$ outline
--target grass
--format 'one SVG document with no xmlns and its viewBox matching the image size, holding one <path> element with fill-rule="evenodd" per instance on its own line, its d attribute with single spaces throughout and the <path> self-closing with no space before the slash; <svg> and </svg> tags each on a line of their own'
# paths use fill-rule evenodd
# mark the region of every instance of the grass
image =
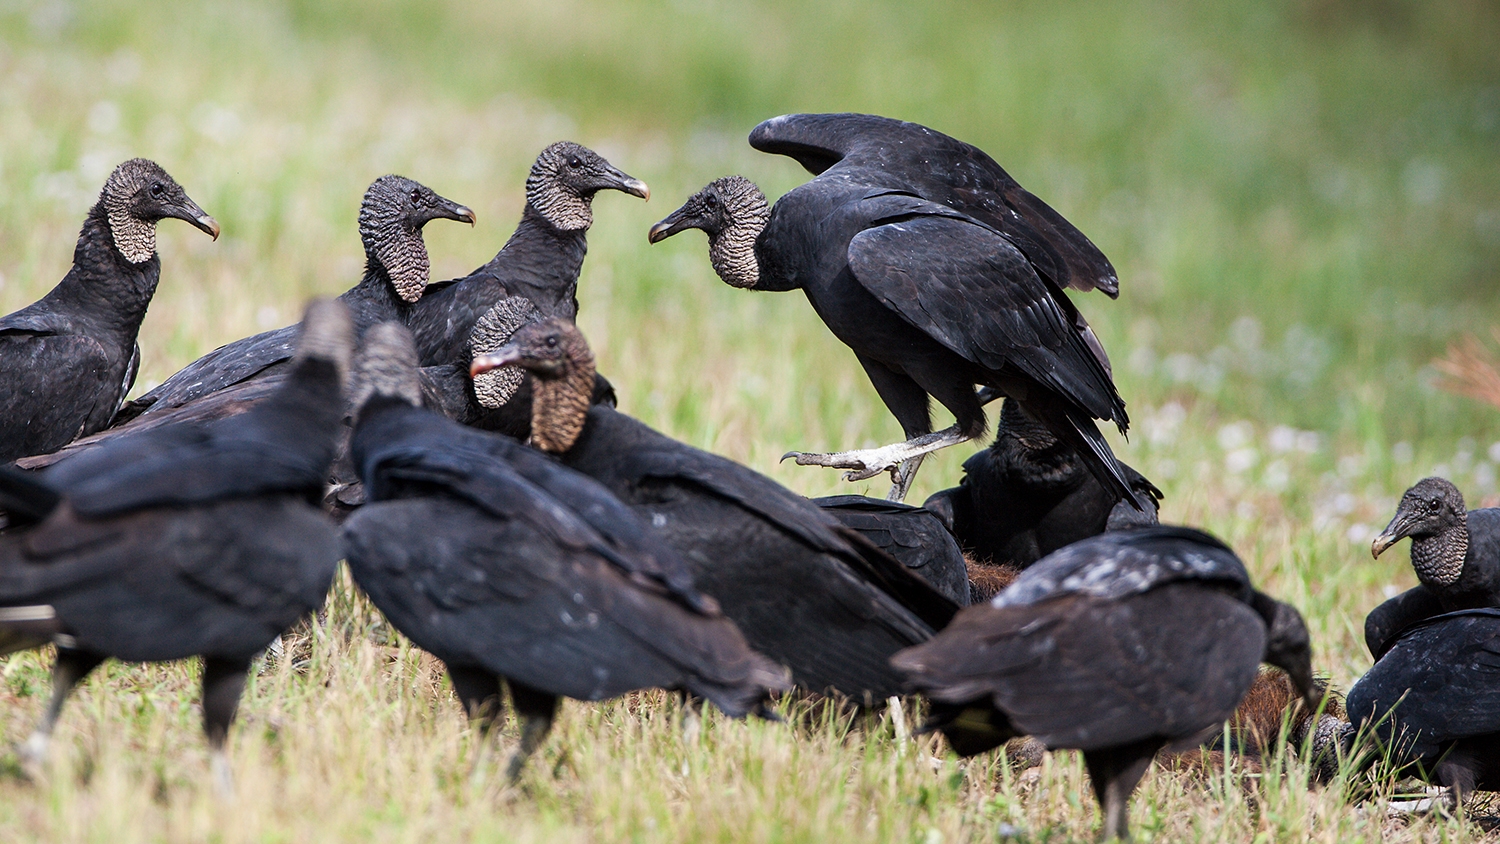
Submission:
<svg viewBox="0 0 1500 844">
<path fill-rule="evenodd" d="M 343 291 L 361 271 L 354 217 L 363 187 L 386 171 L 407 174 L 478 211 L 477 229 L 436 223 L 427 232 L 436 278 L 463 274 L 499 249 L 519 213 L 523 175 L 539 148 L 564 136 L 590 145 L 653 186 L 654 202 L 601 196 L 580 291 L 581 320 L 628 411 L 681 439 L 748 463 L 807 495 L 842 489 L 836 474 L 775 464 L 782 451 L 889 442 L 900 434 L 854 362 L 798 296 L 735 292 L 716 280 L 694 235 L 647 247 L 644 230 L 710 178 L 741 171 L 776 196 L 807 178 L 793 163 L 751 152 L 743 138 L 755 121 L 790 110 L 865 110 L 919 121 L 979 144 L 1104 248 L 1120 270 L 1122 297 L 1074 296 L 1110 350 L 1134 426 L 1117 451 L 1166 490 L 1165 518 L 1207 527 L 1237 547 L 1262 587 L 1302 608 L 1314 633 L 1316 667 L 1345 689 L 1370 664 L 1360 634 L 1364 612 L 1415 579 L 1399 558 L 1370 562 L 1366 548 L 1407 484 L 1433 472 L 1453 478 L 1476 506 L 1500 493 L 1500 424 L 1491 406 L 1440 391 L 1430 361 L 1466 333 L 1486 336 L 1500 304 L 1500 53 L 1500 14 L 1485 2 L 1037 3 L 680 3 L 425 4 L 411 0 L 168 4 L 0 2 L 0 314 L 34 301 L 65 273 L 81 219 L 113 164 L 136 154 L 159 160 L 225 228 L 217 244 L 170 220 L 159 230 L 164 280 L 143 329 L 142 390 L 219 343 L 295 320 L 307 296 Z M 1035 841 L 1088 839 L 1097 817 L 1077 758 L 1060 753 L 1033 779 L 1017 779 L 989 758 L 962 764 L 900 734 L 889 715 L 864 723 L 740 724 L 711 717 L 696 742 L 682 737 L 675 708 L 654 694 L 599 706 L 571 704 L 519 795 L 499 790 L 433 663 L 379 631 L 363 604 L 340 591 L 327 628 L 304 645 L 305 662 L 274 664 L 252 682 L 232 744 L 240 799 L 222 807 L 208 793 L 193 666 L 112 666 L 91 680 L 63 715 L 53 776 L 39 787 L 0 775 L 0 836 L 6 840 L 291 842 L 312 840 L 991 841 L 1005 829 Z M 1430 818 L 1404 826 L 1324 792 L 1229 777 L 1208 783 L 1158 769 L 1138 792 L 1131 819 L 1145 840 L 1471 840 L 1476 825 Z M 45 654 L 0 661 L 3 737 L 22 739 L 43 706 Z M 953 483 L 969 450 L 955 449 L 924 466 L 913 498 Z"/>
</svg>

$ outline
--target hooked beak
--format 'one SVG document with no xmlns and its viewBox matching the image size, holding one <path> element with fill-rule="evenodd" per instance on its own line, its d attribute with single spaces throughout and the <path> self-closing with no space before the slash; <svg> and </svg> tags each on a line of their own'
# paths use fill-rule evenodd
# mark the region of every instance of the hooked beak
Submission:
<svg viewBox="0 0 1500 844">
<path fill-rule="evenodd" d="M 684 230 L 695 227 L 690 217 L 684 213 L 684 208 L 680 208 L 652 226 L 648 232 L 648 243 L 655 244 Z"/>
<path fill-rule="evenodd" d="M 1397 542 L 1408 536 L 1409 527 L 1406 513 L 1398 512 L 1383 532 L 1372 541 L 1371 550 L 1373 557 L 1377 558 L 1386 550 Z"/>
<path fill-rule="evenodd" d="M 642 181 L 611 167 L 608 172 L 607 176 L 610 182 L 608 187 L 649 201 L 650 193 L 649 185 Z"/>
<path fill-rule="evenodd" d="M 476 215 L 471 209 L 439 195 L 438 202 L 431 210 L 430 219 L 445 219 L 466 222 L 472 226 L 476 224 Z"/>
<path fill-rule="evenodd" d="M 179 205 L 173 206 L 167 211 L 167 215 L 185 221 L 209 235 L 216 241 L 221 231 L 218 223 L 191 199 L 184 196 L 184 201 Z"/>
<path fill-rule="evenodd" d="M 508 344 L 493 352 L 476 356 L 472 360 L 470 370 L 471 379 L 491 370 L 519 363 L 522 357 L 521 349 L 516 344 Z"/>
</svg>

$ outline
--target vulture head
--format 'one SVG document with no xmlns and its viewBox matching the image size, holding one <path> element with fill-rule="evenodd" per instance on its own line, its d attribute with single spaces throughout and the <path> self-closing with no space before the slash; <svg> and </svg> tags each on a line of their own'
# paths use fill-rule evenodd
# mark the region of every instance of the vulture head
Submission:
<svg viewBox="0 0 1500 844">
<path fill-rule="evenodd" d="M 729 176 L 714 181 L 692 196 L 681 207 L 649 229 L 648 240 L 654 244 L 686 229 L 701 229 L 708 235 L 711 264 L 722 280 L 734 287 L 749 288 L 756 286 L 760 279 L 759 266 L 755 253 L 755 244 L 768 223 L 770 212 L 765 195 L 753 182 L 743 176 Z"/>
<path fill-rule="evenodd" d="M 294 360 L 318 359 L 332 364 L 338 373 L 340 382 L 344 383 L 350 366 L 350 360 L 355 342 L 355 329 L 348 307 L 340 300 L 319 298 L 309 302 L 300 325 Z"/>
<path fill-rule="evenodd" d="M 1421 581 L 1443 585 L 1455 583 L 1461 575 L 1468 546 L 1467 511 L 1462 493 L 1448 479 L 1429 477 L 1418 482 L 1406 491 L 1391 522 L 1372 542 L 1372 554 L 1376 557 L 1403 538 L 1412 537 L 1412 564 Z"/>
<path fill-rule="evenodd" d="M 516 331 L 527 324 L 541 320 L 540 313 L 529 299 L 521 296 L 503 298 L 479 318 L 470 334 L 469 345 L 472 359 L 498 350 L 511 340 Z M 510 365 L 487 370 L 471 377 L 475 398 L 480 406 L 493 410 L 505 405 L 520 387 L 525 373 L 519 366 Z"/>
<path fill-rule="evenodd" d="M 413 406 L 422 406 L 422 397 L 418 371 L 418 357 L 414 342 L 408 330 L 397 322 L 392 321 L 378 324 L 365 332 L 362 343 L 354 359 L 350 406 L 354 411 L 355 418 L 372 399 L 379 397 L 397 400 Z"/>
<path fill-rule="evenodd" d="M 475 223 L 474 211 L 439 195 L 426 186 L 407 178 L 394 174 L 381 177 L 371 184 L 364 196 L 359 215 L 359 229 L 370 269 L 383 268 L 400 299 L 409 303 L 419 300 L 428 282 L 429 260 L 421 232 L 426 223 L 439 218 Z"/>
<path fill-rule="evenodd" d="M 104 185 L 99 202 L 104 211 L 114 244 L 121 254 L 133 264 L 145 263 L 154 255 L 156 247 L 155 228 L 157 222 L 168 217 L 184 220 L 217 239 L 220 229 L 216 221 L 187 196 L 183 188 L 155 162 L 141 157 L 124 162 L 116 167 Z"/>
<path fill-rule="evenodd" d="M 591 201 L 599 190 L 616 190 L 649 200 L 649 187 L 643 182 L 620 171 L 597 153 L 577 143 L 562 141 L 550 145 L 539 154 L 526 181 L 527 203 L 554 227 L 563 231 L 587 230 L 592 224 Z"/>
<path fill-rule="evenodd" d="M 595 364 L 593 355 L 582 333 L 572 322 L 558 317 L 525 324 L 511 336 L 510 342 L 491 353 L 476 356 L 471 363 L 471 376 L 476 378 L 492 370 L 508 366 L 518 366 L 533 375 L 532 424 L 532 442 L 542 449 L 554 453 L 566 452 L 577 439 L 585 423 L 595 380 Z"/>
</svg>

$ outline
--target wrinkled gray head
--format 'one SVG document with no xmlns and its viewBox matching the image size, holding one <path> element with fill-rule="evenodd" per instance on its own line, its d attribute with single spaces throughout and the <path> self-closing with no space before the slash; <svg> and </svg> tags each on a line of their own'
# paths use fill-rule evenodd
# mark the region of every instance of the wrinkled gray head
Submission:
<svg viewBox="0 0 1500 844">
<path fill-rule="evenodd" d="M 1410 537 L 1417 539 L 1431 537 L 1453 529 L 1466 526 L 1466 507 L 1462 493 L 1448 480 L 1438 477 L 1429 477 L 1418 482 L 1407 490 L 1400 501 L 1395 515 L 1387 527 L 1372 543 L 1372 553 L 1377 556 L 1400 539 Z"/>
<path fill-rule="evenodd" d="M 216 221 L 200 208 L 160 166 L 148 159 L 135 158 L 118 165 L 108 178 L 101 192 L 99 203 L 104 209 L 114 245 L 127 260 L 136 264 L 147 262 L 156 251 L 155 225 L 159 220 L 170 217 L 184 220 L 217 239 L 220 230 Z"/>
<path fill-rule="evenodd" d="M 653 226 L 648 233 L 648 240 L 653 244 L 682 231 L 693 228 L 702 230 L 708 235 L 710 260 L 716 272 L 726 283 L 739 288 L 753 287 L 759 282 L 759 268 L 754 249 L 756 242 L 769 221 L 770 210 L 764 193 L 749 179 L 736 175 L 715 180 L 688 199 L 681 207 Z"/>
<path fill-rule="evenodd" d="M 390 321 L 376 325 L 367 331 L 354 362 L 350 407 L 355 415 L 374 396 L 383 396 L 398 399 L 414 406 L 422 405 L 421 387 L 418 378 L 418 355 L 410 332 L 398 322 Z"/>
<path fill-rule="evenodd" d="M 373 182 L 364 195 L 358 219 L 359 229 L 369 265 L 384 269 L 399 297 L 406 302 L 416 302 L 421 296 L 429 279 L 429 260 L 422 234 L 425 223 L 441 218 L 475 223 L 475 216 L 471 210 L 437 194 L 422 184 L 398 175 L 386 175 Z"/>
<path fill-rule="evenodd" d="M 304 312 L 296 343 L 295 361 L 313 358 L 334 362 L 342 382 L 346 384 L 355 340 L 355 334 L 352 318 L 346 305 L 337 299 L 319 298 L 311 301 Z"/>
<path fill-rule="evenodd" d="M 471 358 L 494 352 L 504 346 L 523 325 L 541 320 L 541 314 L 528 298 L 517 296 L 500 300 L 476 322 L 469 339 Z M 496 409 L 508 402 L 524 380 L 524 370 L 515 364 L 485 371 L 473 376 L 473 388 L 478 404 L 488 409 Z"/>
<path fill-rule="evenodd" d="M 620 171 L 597 153 L 577 143 L 562 141 L 550 145 L 540 153 L 534 163 L 526 182 L 527 202 L 555 228 L 565 231 L 587 230 L 592 222 L 591 201 L 599 190 L 617 190 L 642 198 L 649 198 L 649 188 L 645 183 Z"/>
</svg>

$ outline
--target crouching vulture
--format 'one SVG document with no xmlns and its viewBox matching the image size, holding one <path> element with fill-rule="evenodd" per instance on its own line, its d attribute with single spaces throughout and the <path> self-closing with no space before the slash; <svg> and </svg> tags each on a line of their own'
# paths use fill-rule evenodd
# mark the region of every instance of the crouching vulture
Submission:
<svg viewBox="0 0 1500 844">
<path fill-rule="evenodd" d="M 161 263 L 156 251 L 156 223 L 163 218 L 181 218 L 217 239 L 220 226 L 187 196 L 183 189 L 155 162 L 138 158 L 121 163 L 108 178 L 94 207 L 88 212 L 75 249 L 73 267 L 42 300 L 0 319 L 0 457 L 0 463 L 55 450 L 78 437 L 94 433 L 110 423 L 133 384 L 139 365 L 138 332 L 160 279 Z"/>
<path fill-rule="evenodd" d="M 1355 730 L 1373 735 L 1377 749 L 1399 769 L 1445 787 L 1455 808 L 1470 790 L 1500 790 L 1500 608 L 1482 608 L 1446 613 L 1422 620 L 1395 635 L 1376 656 L 1377 662 L 1351 688 L 1345 704 Z"/>
<path fill-rule="evenodd" d="M 595 701 L 646 687 L 678 688 L 707 699 L 734 717 L 760 710 L 769 692 L 790 687 L 782 667 L 754 652 L 714 602 L 694 589 L 688 566 L 628 508 L 598 483 L 515 441 L 464 426 L 420 407 L 416 349 L 405 328 L 390 322 L 369 331 L 355 370 L 357 422 L 351 448 L 370 501 L 343 524 L 347 556 L 353 578 L 400 632 L 444 661 L 460 700 L 486 733 L 498 713 L 502 679 L 523 722 L 522 739 L 507 771 L 513 781 L 549 731 L 560 696 Z"/>
<path fill-rule="evenodd" d="M 922 506 L 942 517 L 963 550 L 978 564 L 1022 569 L 1063 546 L 1106 531 L 1112 511 L 1125 500 L 1091 473 L 1078 451 L 1052 434 L 1047 427 L 1028 415 L 1019 402 L 1007 399 L 1001 411 L 993 444 L 964 461 L 964 476 L 958 485 L 932 494 Z M 1146 521 L 1154 522 L 1161 491 L 1132 467 L 1120 464 Z"/>
<path fill-rule="evenodd" d="M 162 661 L 203 656 L 203 714 L 217 786 L 228 791 L 230 782 L 224 746 L 252 658 L 295 622 L 322 604 L 341 554 L 335 528 L 318 506 L 344 410 L 343 378 L 353 340 L 349 316 L 342 304 L 324 301 L 309 307 L 290 374 L 276 393 L 246 413 L 226 419 L 153 428 L 65 460 L 38 475 L 10 470 L 0 476 L 0 500 L 18 526 L 0 538 L 0 654 L 51 642 L 57 645 L 53 695 L 41 724 L 22 748 L 23 760 L 40 765 L 55 723 L 69 691 L 107 656 L 129 661 Z"/>
<path fill-rule="evenodd" d="M 672 440 L 605 404 L 589 404 L 595 383 L 594 358 L 583 336 L 572 322 L 556 318 L 524 325 L 501 350 L 475 357 L 471 369 L 477 375 L 505 365 L 518 365 L 532 375 L 531 441 L 569 466 L 597 480 L 640 514 L 688 563 L 696 587 L 716 599 L 755 649 L 790 668 L 796 684 L 810 691 L 836 690 L 857 702 L 877 702 L 902 691 L 901 677 L 887 662 L 897 650 L 925 640 L 952 618 L 956 604 L 809 500 L 736 463 Z"/>
<path fill-rule="evenodd" d="M 749 139 L 758 150 L 792 156 L 817 177 L 780 198 L 772 208 L 757 185 L 742 176 L 719 178 L 649 230 L 652 243 L 693 227 L 708 233 L 710 262 L 726 284 L 745 289 L 783 291 L 801 288 L 830 331 L 853 350 L 876 390 L 905 432 L 908 441 L 879 448 L 828 454 L 789 453 L 798 463 L 851 469 L 845 478 L 857 481 L 889 470 L 895 482 L 890 498 L 902 500 L 924 454 L 982 436 L 987 422 L 974 385 L 986 385 L 1018 401 L 1059 439 L 1077 448 L 1098 478 L 1125 499 L 1135 500 L 1128 479 L 1094 422 L 1112 420 L 1123 434 L 1129 423 L 1103 348 L 1062 288 L 1101 289 L 1114 296 L 1118 286 L 1110 262 L 1075 227 L 1020 186 L 983 151 L 925 127 L 870 115 L 785 115 L 760 124 Z M 929 396 L 955 414 L 955 425 L 932 434 Z"/>
<path fill-rule="evenodd" d="M 1027 569 L 990 603 L 966 608 L 934 640 L 898 653 L 892 661 L 933 704 L 928 729 L 940 729 L 956 752 L 972 756 L 1020 735 L 1033 735 L 1048 747 L 1080 749 L 1104 814 L 1104 837 L 1126 837 L 1126 800 L 1159 750 L 1193 746 L 1221 726 L 1253 683 L 1262 660 L 1285 670 L 1308 707 L 1316 707 L 1308 633 L 1298 611 L 1253 589 L 1243 564 L 1227 546 L 1198 530 L 1172 526 L 1150 526 L 1106 533 L 1065 547 Z"/>
<path fill-rule="evenodd" d="M 1431 476 L 1416 483 L 1405 492 L 1389 525 L 1372 541 L 1371 552 L 1376 558 L 1401 539 L 1411 537 L 1410 559 L 1420 584 L 1382 603 L 1367 615 L 1365 626 L 1366 643 L 1373 657 L 1386 652 L 1393 637 L 1422 619 L 1464 609 L 1500 606 L 1500 507 L 1466 511 L 1463 495 L 1449 480 Z"/>
</svg>

